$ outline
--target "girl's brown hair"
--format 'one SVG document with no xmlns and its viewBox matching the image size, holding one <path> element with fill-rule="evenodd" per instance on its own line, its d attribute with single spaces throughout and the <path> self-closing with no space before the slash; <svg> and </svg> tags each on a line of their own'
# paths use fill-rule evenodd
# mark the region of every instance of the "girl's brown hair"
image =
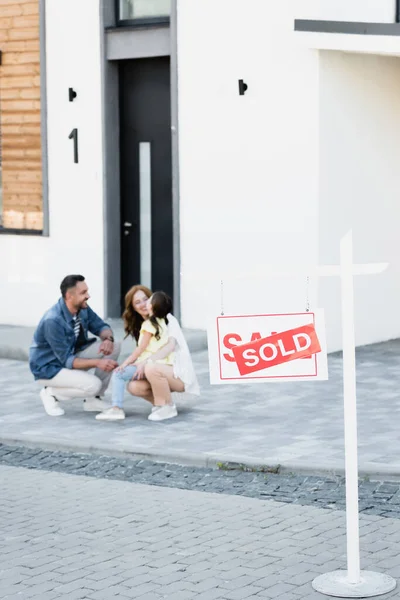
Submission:
<svg viewBox="0 0 400 600">
<path fill-rule="evenodd" d="M 144 320 L 142 316 L 137 313 L 133 307 L 133 298 L 136 292 L 141 291 L 149 298 L 152 296 L 151 290 L 145 286 L 141 285 L 135 285 L 125 294 L 125 309 L 122 316 L 124 324 L 125 337 L 132 336 L 137 342 L 139 338 L 140 329 Z"/>
<path fill-rule="evenodd" d="M 152 294 L 151 299 L 151 303 L 153 315 L 149 317 L 150 322 L 153 324 L 156 330 L 155 337 L 158 341 L 160 338 L 160 332 L 158 323 L 156 319 L 163 319 L 168 326 L 168 320 L 167 315 L 172 312 L 172 302 L 170 297 L 166 293 L 161 291 L 157 291 Z"/>
</svg>

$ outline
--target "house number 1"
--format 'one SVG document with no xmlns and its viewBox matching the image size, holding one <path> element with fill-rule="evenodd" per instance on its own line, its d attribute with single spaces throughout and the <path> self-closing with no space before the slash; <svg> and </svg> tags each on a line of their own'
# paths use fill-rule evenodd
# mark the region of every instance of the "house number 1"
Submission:
<svg viewBox="0 0 400 600">
<path fill-rule="evenodd" d="M 79 162 L 78 157 L 78 129 L 76 128 L 74 128 L 71 132 L 69 136 L 69 139 L 73 139 L 74 151 L 74 163 L 78 163 Z"/>
</svg>

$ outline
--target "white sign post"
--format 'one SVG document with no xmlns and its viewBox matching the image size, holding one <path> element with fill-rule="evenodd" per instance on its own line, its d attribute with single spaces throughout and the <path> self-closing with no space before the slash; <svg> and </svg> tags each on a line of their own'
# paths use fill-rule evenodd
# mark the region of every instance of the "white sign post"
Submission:
<svg viewBox="0 0 400 600">
<path fill-rule="evenodd" d="M 360 570 L 358 486 L 358 460 L 355 342 L 354 323 L 354 275 L 369 275 L 382 273 L 388 268 L 388 263 L 353 264 L 353 251 L 352 232 L 350 231 L 341 239 L 340 250 L 341 260 L 339 265 L 331 265 L 301 268 L 297 267 L 295 272 L 277 267 L 265 268 L 264 273 L 282 277 L 297 275 L 302 272 L 307 275 L 328 276 L 341 276 L 342 314 L 344 420 L 345 442 L 346 501 L 347 561 L 347 570 L 341 570 L 323 574 L 314 579 L 312 585 L 315 590 L 325 595 L 343 598 L 364 598 L 382 595 L 392 591 L 396 586 L 396 580 L 389 576 L 381 573 Z M 231 377 L 229 381 L 224 381 L 223 373 L 215 374 L 213 379 L 212 366 L 210 363 L 211 383 L 231 383 L 250 382 L 246 377 Z M 216 356 L 221 355 L 215 349 L 215 332 L 209 335 L 209 349 Z M 257 381 L 272 381 L 277 379 L 263 377 Z M 278 368 L 286 368 L 284 364 Z M 306 373 L 305 380 L 310 377 Z"/>
<path fill-rule="evenodd" d="M 369 571 L 360 571 L 359 530 L 358 487 L 358 461 L 356 383 L 355 339 L 354 326 L 354 285 L 353 274 L 379 273 L 386 269 L 388 265 L 360 265 L 361 268 L 354 268 L 353 261 L 353 253 L 352 232 L 350 231 L 341 241 L 340 251 L 341 261 L 340 268 L 342 303 L 343 368 L 344 413 L 345 445 L 346 497 L 347 562 L 347 571 L 336 571 L 318 576 L 312 583 L 315 590 L 326 595 L 344 598 L 363 598 L 383 595 L 393 590 L 396 586 L 396 580 L 385 574 Z"/>
</svg>

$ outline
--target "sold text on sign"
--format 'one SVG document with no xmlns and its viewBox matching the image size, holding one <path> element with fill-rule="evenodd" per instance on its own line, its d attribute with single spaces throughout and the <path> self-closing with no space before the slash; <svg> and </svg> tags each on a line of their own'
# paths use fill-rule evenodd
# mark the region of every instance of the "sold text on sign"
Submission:
<svg viewBox="0 0 400 600">
<path fill-rule="evenodd" d="M 294 360 L 300 359 L 321 352 L 320 344 L 313 324 L 308 324 L 277 334 L 244 344 L 233 347 L 232 351 L 241 376 L 245 375 Z"/>
</svg>

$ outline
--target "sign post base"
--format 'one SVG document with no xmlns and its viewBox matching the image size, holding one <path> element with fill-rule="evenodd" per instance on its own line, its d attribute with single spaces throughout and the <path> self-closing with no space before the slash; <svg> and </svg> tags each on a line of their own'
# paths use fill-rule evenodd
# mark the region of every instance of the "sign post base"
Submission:
<svg viewBox="0 0 400 600">
<path fill-rule="evenodd" d="M 317 591 L 325 595 L 342 598 L 366 598 L 373 597 L 385 594 L 396 588 L 396 580 L 386 574 L 369 571 L 360 571 L 360 581 L 355 584 L 349 582 L 347 578 L 347 571 L 343 570 L 339 570 L 323 574 L 315 578 L 312 583 L 312 587 Z"/>
</svg>

